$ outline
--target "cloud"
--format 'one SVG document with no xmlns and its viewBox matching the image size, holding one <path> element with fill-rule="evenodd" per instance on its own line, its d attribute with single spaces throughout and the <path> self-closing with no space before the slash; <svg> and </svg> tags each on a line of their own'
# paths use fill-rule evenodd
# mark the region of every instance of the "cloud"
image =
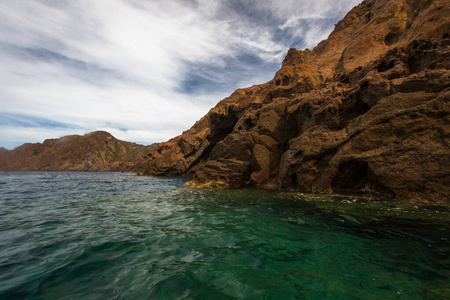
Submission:
<svg viewBox="0 0 450 300">
<path fill-rule="evenodd" d="M 0 146 L 13 147 L 25 142 L 59 137 L 66 134 L 83 133 L 94 130 L 107 130 L 121 139 L 148 144 L 166 140 L 189 128 L 213 106 L 236 89 L 270 80 L 281 64 L 282 59 L 289 47 L 311 48 L 330 33 L 334 25 L 358 0 L 285 0 L 281 5 L 279 1 L 197 0 L 181 1 L 96 0 L 62 1 L 42 0 L 0 1 L 0 109 L 0 114 L 9 115 L 8 124 L 0 125 Z"/>
</svg>

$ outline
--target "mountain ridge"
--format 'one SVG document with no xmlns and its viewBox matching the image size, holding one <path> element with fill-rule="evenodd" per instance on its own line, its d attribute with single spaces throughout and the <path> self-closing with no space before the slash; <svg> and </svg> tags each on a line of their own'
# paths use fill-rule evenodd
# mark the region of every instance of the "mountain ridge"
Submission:
<svg viewBox="0 0 450 300">
<path fill-rule="evenodd" d="M 0 149 L 0 170 L 23 170 L 46 171 L 130 171 L 141 157 L 156 147 L 156 145 L 145 146 L 134 143 L 118 140 L 109 133 L 105 131 L 95 131 L 82 136 L 78 135 L 70 135 L 55 139 L 47 139 L 42 143 L 26 143 L 11 150 L 8 150 L 4 148 Z"/>
</svg>

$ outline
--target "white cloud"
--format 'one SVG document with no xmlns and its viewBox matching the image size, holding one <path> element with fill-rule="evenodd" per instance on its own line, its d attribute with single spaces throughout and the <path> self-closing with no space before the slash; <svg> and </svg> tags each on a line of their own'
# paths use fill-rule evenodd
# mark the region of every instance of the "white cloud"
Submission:
<svg viewBox="0 0 450 300">
<path fill-rule="evenodd" d="M 270 80 L 288 48 L 295 43 L 310 48 L 331 32 L 332 24 L 359 1 L 305 0 L 301 1 L 287 0 L 281 4 L 277 1 L 253 1 L 241 3 L 244 7 L 232 6 L 229 1 L 210 0 L 188 1 L 80 0 L 74 1 L 22 0 L 18 1 L 0 1 L 0 112 L 47 119 L 52 121 L 72 124 L 83 129 L 37 127 L 32 129 L 9 125 L 0 127 L 0 146 L 20 144 L 29 141 L 36 141 L 95 130 L 106 129 L 119 138 L 148 144 L 169 139 L 187 129 L 221 99 L 237 88 Z M 216 91 L 205 88 L 208 83 L 197 82 L 200 90 L 186 92 L 182 84 L 196 76 L 224 86 Z M 261 63 L 248 63 L 248 54 L 259 58 Z"/>
</svg>

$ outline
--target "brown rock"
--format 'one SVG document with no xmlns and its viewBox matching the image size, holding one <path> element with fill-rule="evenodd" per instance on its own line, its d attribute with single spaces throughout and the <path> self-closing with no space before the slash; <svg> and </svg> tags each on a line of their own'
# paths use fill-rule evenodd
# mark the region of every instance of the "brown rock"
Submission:
<svg viewBox="0 0 450 300">
<path fill-rule="evenodd" d="M 450 18 L 450 2 L 446 0 L 366 0 L 351 10 L 343 20 L 338 23 L 330 36 L 311 51 L 289 50 L 281 68 L 268 83 L 237 91 L 222 101 L 183 135 L 163 144 L 146 158 L 148 175 L 170 174 L 175 175 L 195 174 L 189 185 L 201 187 L 232 187 L 253 186 L 325 193 L 348 193 L 369 192 L 383 196 L 426 201 L 449 202 L 450 188 L 450 103 Z"/>
</svg>

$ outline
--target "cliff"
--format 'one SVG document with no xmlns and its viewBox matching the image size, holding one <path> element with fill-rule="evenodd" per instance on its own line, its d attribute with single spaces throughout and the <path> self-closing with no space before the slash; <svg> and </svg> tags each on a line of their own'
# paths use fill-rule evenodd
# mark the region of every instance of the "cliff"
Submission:
<svg viewBox="0 0 450 300">
<path fill-rule="evenodd" d="M 197 187 L 240 187 L 249 186 L 295 190 L 318 193 L 350 193 L 367 192 L 401 200 L 449 201 L 450 189 L 450 153 L 449 149 L 450 127 L 450 79 L 450 1 L 443 0 L 366 0 L 352 10 L 337 24 L 327 40 L 323 41 L 312 50 L 298 51 L 294 49 L 289 50 L 280 69 L 272 80 L 267 83 L 236 91 L 229 97 L 221 101 L 189 130 L 159 146 L 139 163 L 147 175 L 193 175 L 193 179 L 186 185 Z"/>
<path fill-rule="evenodd" d="M 124 171 L 131 170 L 136 162 L 140 159 L 147 153 L 155 149 L 157 145 L 145 146 L 119 140 L 115 138 L 107 132 L 101 131 L 97 131 L 82 136 L 76 135 L 66 136 L 59 139 L 48 139 L 41 143 L 32 144 L 28 143 L 11 150 L 0 148 L 0 170 L 23 170 L 46 171 Z"/>
</svg>

